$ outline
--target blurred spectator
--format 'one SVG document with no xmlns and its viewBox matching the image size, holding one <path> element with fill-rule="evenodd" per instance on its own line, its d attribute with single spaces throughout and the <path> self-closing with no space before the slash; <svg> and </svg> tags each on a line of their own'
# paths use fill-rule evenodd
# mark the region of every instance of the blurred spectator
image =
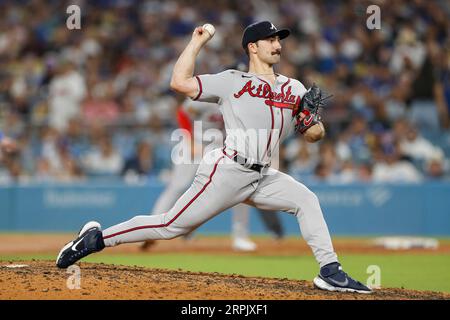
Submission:
<svg viewBox="0 0 450 320">
<path fill-rule="evenodd" d="M 446 165 L 443 158 L 441 157 L 436 157 L 428 159 L 425 165 L 425 170 L 427 178 L 430 180 L 436 181 L 441 180 L 449 180 L 449 176 L 446 176 L 447 168 L 446 170 Z"/>
<path fill-rule="evenodd" d="M 310 179 L 314 182 L 330 182 L 334 180 L 332 168 L 328 165 L 323 162 L 319 162 L 315 168 L 314 173 L 314 178 Z"/>
<path fill-rule="evenodd" d="M 83 118 L 85 122 L 89 124 L 92 123 L 111 124 L 118 120 L 119 114 L 119 108 L 118 104 L 114 100 L 114 90 L 113 85 L 110 81 L 109 83 L 99 83 L 93 88 L 88 88 L 88 98 L 83 102 L 82 106 Z"/>
<path fill-rule="evenodd" d="M 141 141 L 137 146 L 135 154 L 130 158 L 126 161 L 124 167 L 122 168 L 121 175 L 124 176 L 125 180 L 130 182 L 138 180 L 143 177 L 147 177 L 151 172 L 153 168 L 153 157 L 151 145 L 145 141 Z"/>
<path fill-rule="evenodd" d="M 400 140 L 400 152 L 404 155 L 416 160 L 426 160 L 437 157 L 443 157 L 443 151 L 439 147 L 435 146 L 429 141 L 423 137 L 419 134 L 418 129 L 411 125 L 409 125 L 406 130 L 405 134 Z"/>
<path fill-rule="evenodd" d="M 121 156 L 115 149 L 112 143 L 111 138 L 106 135 L 99 138 L 98 144 L 89 151 L 83 158 L 84 168 L 88 174 L 96 176 L 106 176 L 119 175 L 123 165 L 123 160 Z"/>
<path fill-rule="evenodd" d="M 57 176 L 57 180 L 60 182 L 77 182 L 85 180 L 85 175 L 80 165 L 76 160 L 71 157 L 69 153 L 64 153 L 62 161 L 63 167 L 62 169 Z"/>
<path fill-rule="evenodd" d="M 43 158 L 47 160 L 50 167 L 50 172 L 57 172 L 62 170 L 62 161 L 60 155 L 60 149 L 61 145 L 59 143 L 59 134 L 57 130 L 53 128 L 49 127 L 44 127 L 41 131 L 40 143 L 39 147 L 40 147 L 39 153 Z"/>
<path fill-rule="evenodd" d="M 24 182 L 28 180 L 28 176 L 24 172 L 19 160 L 19 153 L 14 153 L 6 156 L 2 155 L 1 162 L 2 166 L 4 169 L 0 171 L 0 184 L 6 184 L 20 182 Z"/>
<path fill-rule="evenodd" d="M 89 149 L 92 141 L 90 141 L 87 133 L 89 132 L 90 126 L 82 121 L 81 118 L 76 117 L 69 120 L 65 131 L 61 138 L 61 142 L 66 146 L 70 155 L 76 159 L 81 158 Z"/>
<path fill-rule="evenodd" d="M 344 160 L 346 160 L 350 158 L 357 163 L 369 161 L 371 157 L 370 147 L 373 142 L 373 133 L 369 129 L 367 121 L 360 115 L 356 115 L 352 120 L 348 129 L 341 135 L 337 148 L 339 156 Z"/>
<path fill-rule="evenodd" d="M 395 149 L 381 154 L 382 160 L 378 162 L 374 165 L 373 172 L 373 181 L 379 183 L 418 183 L 422 181 L 422 176 L 420 172 L 409 162 L 401 159 L 400 155 L 397 149 Z"/>
<path fill-rule="evenodd" d="M 50 82 L 49 95 L 49 120 L 52 127 L 59 130 L 64 130 L 69 119 L 80 114 L 80 105 L 86 93 L 86 89 L 84 80 L 81 74 L 77 70 L 75 65 L 68 61 L 62 61 L 59 66 L 58 73 Z"/>
<path fill-rule="evenodd" d="M 400 81 L 397 85 L 393 87 L 385 103 L 385 110 L 387 118 L 390 122 L 394 122 L 399 119 L 403 119 L 406 118 L 407 112 L 406 100 L 408 96 L 409 90 L 409 84 L 404 81 Z"/>
<path fill-rule="evenodd" d="M 81 30 L 69 31 L 65 25 L 66 12 L 63 4 L 53 0 L 44 6 L 38 1 L 0 1 L 0 121 L 3 132 L 21 142 L 16 164 L 1 162 L 0 167 L 4 181 L 21 181 L 20 176 L 41 181 L 74 181 L 87 178 L 92 179 L 101 173 L 113 178 L 120 177 L 126 165 L 136 168 L 140 158 L 153 159 L 147 170 L 156 175 L 171 167 L 171 133 L 177 126 L 175 114 L 177 102 L 169 88 L 170 75 L 176 58 L 189 40 L 193 27 L 207 21 L 214 23 L 217 33 L 201 53 L 197 62 L 195 73 L 216 73 L 233 64 L 247 61 L 238 36 L 246 25 L 259 19 L 270 19 L 277 25 L 290 28 L 293 35 L 282 42 L 284 60 L 275 71 L 299 79 L 308 87 L 315 83 L 334 95 L 323 114 L 328 133 L 325 140 L 317 144 L 309 144 L 293 136 L 286 143 L 287 170 L 303 179 L 318 177 L 323 181 L 339 183 L 368 182 L 373 180 L 418 181 L 421 176 L 445 180 L 450 147 L 444 138 L 450 134 L 450 8 L 445 1 L 412 1 L 378 2 L 382 12 L 382 30 L 369 30 L 364 28 L 367 17 L 364 9 L 372 3 L 366 0 L 341 2 L 302 0 L 227 1 L 205 0 L 196 2 L 188 0 L 120 1 L 83 2 L 83 26 Z M 139 156 L 134 149 L 135 142 L 143 139 L 151 144 L 150 156 Z M 437 154 L 441 154 L 442 162 L 436 161 Z M 393 173 L 392 180 L 383 170 Z"/>
<path fill-rule="evenodd" d="M 440 51 L 436 59 L 439 67 L 437 71 L 438 73 L 438 78 L 435 84 L 434 91 L 434 95 L 436 102 L 442 127 L 448 129 L 450 128 L 450 39 L 447 39 L 445 46 L 445 50 Z"/>
<path fill-rule="evenodd" d="M 368 183 L 372 181 L 373 167 L 370 163 L 365 163 L 367 164 L 363 164 L 359 165 L 358 170 L 358 180 L 359 182 Z"/>
<path fill-rule="evenodd" d="M 345 184 L 354 183 L 359 181 L 358 173 L 353 162 L 351 161 L 345 161 L 340 168 L 333 178 L 332 182 L 341 184 Z"/>
<path fill-rule="evenodd" d="M 327 166 L 331 168 L 337 168 L 339 165 L 338 160 L 336 156 L 336 153 L 334 145 L 331 141 L 325 141 L 320 145 L 319 149 L 319 153 L 320 161 L 324 163 Z"/>
<path fill-rule="evenodd" d="M 404 26 L 399 32 L 397 37 L 390 64 L 390 68 L 394 73 L 398 74 L 405 70 L 411 69 L 416 70 L 420 69 L 425 59 L 426 54 L 426 50 L 424 44 L 417 39 L 417 35 L 415 31 L 409 26 Z"/>
<path fill-rule="evenodd" d="M 285 152 L 285 160 L 288 161 L 289 171 L 291 174 L 298 175 L 302 177 L 309 176 L 313 174 L 317 161 L 317 156 L 318 150 L 314 150 L 317 145 L 309 144 L 302 139 L 294 139 L 288 146 Z"/>
<path fill-rule="evenodd" d="M 411 91 L 411 103 L 409 117 L 412 123 L 422 128 L 422 130 L 427 130 L 433 132 L 439 132 L 440 124 L 438 112 L 438 108 L 434 99 L 434 93 L 436 81 L 436 73 L 433 65 L 431 61 L 431 57 L 428 55 L 425 61 L 412 84 Z"/>
<path fill-rule="evenodd" d="M 35 182 L 44 183 L 52 182 L 54 181 L 54 177 L 49 160 L 45 158 L 39 158 L 36 165 L 34 177 Z"/>
<path fill-rule="evenodd" d="M 0 131 L 0 155 L 3 153 L 10 153 L 16 151 L 18 148 L 17 143 L 15 140 L 8 137 L 4 137 L 2 133 Z"/>
</svg>

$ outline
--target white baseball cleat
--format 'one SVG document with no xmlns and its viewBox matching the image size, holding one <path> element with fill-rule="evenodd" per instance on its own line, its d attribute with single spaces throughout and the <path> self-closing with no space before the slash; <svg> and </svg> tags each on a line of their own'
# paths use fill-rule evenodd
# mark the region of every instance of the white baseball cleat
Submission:
<svg viewBox="0 0 450 320">
<path fill-rule="evenodd" d="M 256 250 L 257 249 L 257 245 L 252 241 L 246 238 L 234 238 L 232 246 L 233 250 L 237 251 L 246 252 L 252 252 Z"/>
</svg>

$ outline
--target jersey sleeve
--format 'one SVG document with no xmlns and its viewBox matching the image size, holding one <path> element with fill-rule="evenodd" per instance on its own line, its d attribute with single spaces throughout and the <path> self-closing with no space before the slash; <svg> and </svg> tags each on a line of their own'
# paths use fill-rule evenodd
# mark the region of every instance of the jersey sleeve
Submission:
<svg viewBox="0 0 450 320">
<path fill-rule="evenodd" d="M 214 74 L 209 74 L 199 75 L 195 76 L 198 83 L 198 89 L 199 91 L 197 96 L 192 99 L 198 101 L 208 102 L 219 103 L 221 99 L 225 99 L 229 94 L 232 88 L 233 74 L 229 69 L 220 73 Z"/>
</svg>

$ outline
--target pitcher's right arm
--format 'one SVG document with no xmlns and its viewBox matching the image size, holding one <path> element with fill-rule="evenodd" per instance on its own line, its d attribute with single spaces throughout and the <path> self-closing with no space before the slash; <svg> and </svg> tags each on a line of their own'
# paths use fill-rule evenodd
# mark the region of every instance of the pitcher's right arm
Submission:
<svg viewBox="0 0 450 320">
<path fill-rule="evenodd" d="M 199 92 L 199 88 L 197 80 L 193 76 L 195 64 L 195 61 L 201 49 L 211 38 L 209 33 L 201 27 L 197 27 L 194 31 L 191 40 L 179 57 L 174 67 L 170 84 L 171 89 L 172 89 L 191 98 L 195 98 Z"/>
</svg>

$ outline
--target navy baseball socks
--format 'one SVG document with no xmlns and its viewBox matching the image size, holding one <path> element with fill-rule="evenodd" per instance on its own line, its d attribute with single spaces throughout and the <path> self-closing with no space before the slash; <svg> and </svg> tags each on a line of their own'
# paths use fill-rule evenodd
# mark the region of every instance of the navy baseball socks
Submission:
<svg viewBox="0 0 450 320">
<path fill-rule="evenodd" d="M 314 278 L 313 282 L 316 287 L 320 289 L 329 291 L 348 292 L 362 293 L 367 294 L 372 293 L 372 290 L 358 281 L 354 280 L 343 271 L 341 266 L 339 262 L 335 262 L 326 265 L 321 268 L 318 276 Z"/>
<path fill-rule="evenodd" d="M 61 250 L 57 258 L 56 263 L 57 267 L 62 268 L 66 268 L 68 267 L 89 254 L 103 250 L 105 247 L 102 234 L 100 223 L 92 221 L 85 224 L 80 231 L 76 239 L 66 244 Z"/>
</svg>

